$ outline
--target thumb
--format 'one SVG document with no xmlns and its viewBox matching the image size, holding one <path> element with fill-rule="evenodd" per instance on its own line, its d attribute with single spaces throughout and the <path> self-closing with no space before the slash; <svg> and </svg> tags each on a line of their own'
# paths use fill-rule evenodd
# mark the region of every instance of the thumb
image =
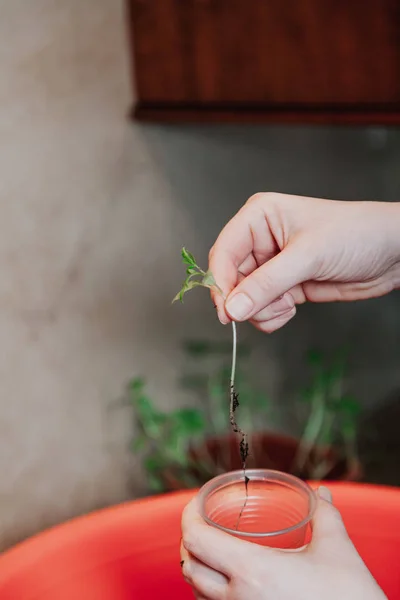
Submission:
<svg viewBox="0 0 400 600">
<path fill-rule="evenodd" d="M 247 559 L 251 560 L 261 547 L 249 541 L 238 538 L 207 524 L 200 513 L 200 502 L 197 495 L 184 509 L 182 517 L 182 539 L 184 548 L 199 561 L 229 578 L 235 577 L 242 570 Z M 262 547 L 264 559 L 269 549 Z M 276 554 L 271 549 L 270 561 Z"/>
<path fill-rule="evenodd" d="M 324 545 L 328 542 L 331 546 L 333 541 L 337 540 L 341 541 L 349 538 L 340 513 L 332 504 L 332 496 L 329 490 L 322 485 L 318 490 L 318 502 L 316 512 L 312 523 L 313 533 L 311 545 L 315 547 Z"/>
<path fill-rule="evenodd" d="M 232 319 L 238 321 L 245 321 L 269 305 L 278 298 L 297 285 L 310 279 L 310 269 L 311 261 L 298 243 L 287 247 L 280 253 L 257 269 L 239 283 L 228 297 L 225 307 L 227 312 Z"/>
</svg>

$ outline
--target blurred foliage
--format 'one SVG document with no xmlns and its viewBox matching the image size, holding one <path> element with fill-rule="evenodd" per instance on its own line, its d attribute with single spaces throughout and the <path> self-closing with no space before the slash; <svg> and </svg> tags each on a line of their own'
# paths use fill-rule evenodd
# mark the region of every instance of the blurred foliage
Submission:
<svg viewBox="0 0 400 600">
<path fill-rule="evenodd" d="M 183 482 L 190 485 L 195 482 L 189 480 L 188 470 L 190 466 L 188 451 L 189 444 L 193 443 L 197 437 L 203 436 L 205 431 L 205 420 L 201 411 L 194 408 L 181 408 L 168 412 L 163 412 L 157 409 L 146 393 L 144 380 L 137 378 L 130 383 L 129 388 L 130 399 L 135 410 L 139 432 L 132 445 L 134 452 L 145 451 L 144 466 L 148 474 L 150 487 L 155 491 L 161 491 L 164 487 L 163 478 L 166 471 L 172 467 L 178 469 Z"/>
<path fill-rule="evenodd" d="M 144 379 L 134 378 L 129 385 L 129 398 L 134 410 L 138 431 L 132 446 L 132 451 L 141 453 L 151 489 L 156 492 L 172 487 L 195 487 L 220 472 L 221 468 L 207 450 L 206 439 L 230 435 L 229 414 L 229 384 L 231 343 L 189 340 L 184 343 L 184 350 L 193 367 L 182 375 L 180 382 L 183 389 L 198 396 L 197 408 L 184 407 L 168 411 L 159 410 L 147 394 Z M 333 447 L 349 464 L 357 462 L 357 427 L 360 404 L 354 398 L 346 394 L 344 388 L 346 353 L 342 352 L 331 361 L 327 361 L 319 352 L 311 351 L 308 356 L 308 362 L 312 372 L 311 384 L 298 396 L 303 410 L 305 423 L 292 471 L 297 474 L 307 473 L 314 478 L 323 478 L 333 467 L 331 456 L 327 456 L 325 449 Z M 247 363 L 250 356 L 250 349 L 243 344 L 239 349 L 242 367 L 237 373 L 240 408 L 238 415 L 239 426 L 250 434 L 267 428 L 271 405 L 268 396 L 257 389 L 252 382 Z M 193 448 L 201 448 L 201 460 L 193 460 Z"/>
<path fill-rule="evenodd" d="M 188 355 L 197 358 L 212 356 L 230 356 L 232 352 L 232 341 L 221 341 L 215 342 L 204 340 L 186 340 L 183 345 L 184 350 L 186 351 Z M 250 348 L 244 344 L 238 344 L 237 349 L 237 356 L 240 358 L 248 358 L 251 353 Z"/>
<path fill-rule="evenodd" d="M 310 476 L 316 479 L 321 479 L 332 469 L 333 465 L 330 458 L 325 456 L 323 451 L 329 447 L 338 449 L 340 455 L 344 457 L 349 465 L 353 464 L 358 460 L 357 451 L 357 431 L 360 406 L 355 398 L 345 393 L 344 387 L 347 352 L 343 351 L 337 354 L 331 363 L 325 360 L 321 353 L 314 351 L 309 351 L 308 361 L 313 371 L 313 376 L 311 384 L 301 395 L 301 399 L 307 406 L 307 420 L 300 442 L 294 468 L 296 472 L 302 472 L 306 464 L 312 465 Z"/>
</svg>

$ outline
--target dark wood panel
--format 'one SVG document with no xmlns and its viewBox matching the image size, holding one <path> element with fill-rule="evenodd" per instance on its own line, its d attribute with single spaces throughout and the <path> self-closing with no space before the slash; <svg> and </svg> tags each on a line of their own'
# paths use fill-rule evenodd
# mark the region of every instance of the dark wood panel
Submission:
<svg viewBox="0 0 400 600">
<path fill-rule="evenodd" d="M 400 125 L 400 111 L 397 107 L 380 109 L 366 108 L 356 109 L 349 107 L 345 108 L 316 106 L 301 107 L 293 105 L 275 107 L 265 106 L 245 106 L 237 107 L 228 104 L 220 106 L 210 105 L 194 105 L 146 104 L 138 103 L 130 115 L 138 120 L 146 122 L 173 123 L 286 123 L 298 124 L 373 125 L 383 126 Z"/>
<path fill-rule="evenodd" d="M 137 95 L 142 99 L 148 101 L 179 101 L 190 100 L 196 97 L 196 82 L 191 66 L 191 58 L 193 54 L 191 37 L 189 29 L 191 25 L 188 12 L 183 4 L 176 0 L 128 0 L 128 23 L 132 52 L 132 66 Z"/>
<path fill-rule="evenodd" d="M 383 104 L 400 105 L 400 0 L 128 0 L 137 90 L 140 103 L 196 103 L 200 105 L 212 103 L 262 103 L 266 105 Z"/>
</svg>

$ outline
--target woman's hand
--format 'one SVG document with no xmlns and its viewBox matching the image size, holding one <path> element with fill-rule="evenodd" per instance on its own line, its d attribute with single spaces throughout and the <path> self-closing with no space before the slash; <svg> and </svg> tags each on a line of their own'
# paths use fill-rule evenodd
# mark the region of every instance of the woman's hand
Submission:
<svg viewBox="0 0 400 600">
<path fill-rule="evenodd" d="M 199 514 L 197 497 L 188 505 L 183 514 L 181 554 L 183 574 L 188 583 L 192 586 L 197 600 L 294 600 L 384 600 L 386 597 L 373 578 L 355 549 L 348 536 L 339 513 L 332 505 L 329 490 L 320 487 L 318 505 L 313 524 L 313 540 L 307 548 L 294 553 L 272 549 L 238 539 L 206 524 Z"/>
<path fill-rule="evenodd" d="M 228 301 L 217 294 L 212 294 L 221 322 L 250 320 L 258 329 L 269 333 L 283 326 L 295 315 L 297 305 L 306 301 L 321 302 L 360 300 L 384 295 L 400 286 L 400 205 L 395 203 L 343 202 L 277 194 L 264 193 L 253 196 L 222 231 L 210 252 L 209 267 Z"/>
</svg>

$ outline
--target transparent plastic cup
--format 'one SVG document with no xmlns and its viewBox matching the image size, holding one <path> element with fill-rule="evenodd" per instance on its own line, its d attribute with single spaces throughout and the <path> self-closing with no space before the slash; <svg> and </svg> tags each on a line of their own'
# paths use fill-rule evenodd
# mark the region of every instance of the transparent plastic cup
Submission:
<svg viewBox="0 0 400 600">
<path fill-rule="evenodd" d="M 316 497 L 314 492 L 306 483 L 295 477 L 278 471 L 262 469 L 248 469 L 245 474 L 249 478 L 247 502 L 244 471 L 233 471 L 219 476 L 206 483 L 199 493 L 201 515 L 207 523 L 239 538 L 265 546 L 289 550 L 302 549 L 311 539 L 311 522 L 316 504 Z"/>
</svg>

